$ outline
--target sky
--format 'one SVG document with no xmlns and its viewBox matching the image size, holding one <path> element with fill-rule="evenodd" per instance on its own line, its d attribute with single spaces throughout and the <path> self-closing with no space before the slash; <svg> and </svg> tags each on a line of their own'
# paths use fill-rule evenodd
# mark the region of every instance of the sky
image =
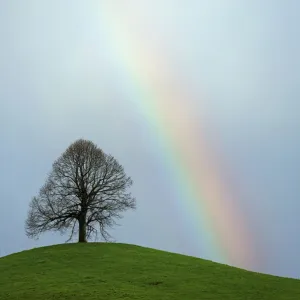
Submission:
<svg viewBox="0 0 300 300">
<path fill-rule="evenodd" d="M 105 151 L 116 157 L 135 182 L 131 190 L 137 200 L 137 210 L 125 214 L 118 227 L 111 231 L 116 241 L 135 244 L 204 258 L 226 263 L 205 237 L 216 234 L 211 228 L 200 225 L 205 216 L 205 211 L 194 214 L 184 188 L 187 183 L 176 180 L 172 173 L 180 173 L 180 161 L 166 162 L 172 151 L 165 148 L 163 141 L 173 150 L 180 146 L 179 139 L 171 143 L 167 131 L 157 120 L 158 111 L 150 111 L 151 103 L 156 103 L 158 108 L 164 106 L 164 98 L 148 97 L 141 87 L 146 83 L 154 90 L 158 87 L 147 82 L 147 71 L 163 86 L 168 84 L 168 90 L 181 91 L 167 111 L 167 115 L 175 114 L 176 109 L 188 108 L 189 122 L 196 129 L 191 140 L 201 139 L 196 130 L 200 127 L 206 139 L 201 142 L 209 144 L 222 171 L 221 181 L 230 182 L 230 190 L 239 197 L 235 203 L 251 235 L 244 247 L 250 244 L 255 260 L 247 269 L 270 274 L 300 278 L 299 202 L 300 142 L 300 69 L 300 5 L 298 1 L 189 0 L 69 1 L 5 0 L 0 2 L 0 156 L 1 162 L 0 185 L 1 189 L 0 256 L 44 245 L 62 243 L 68 238 L 55 233 L 46 233 L 37 241 L 27 239 L 24 226 L 30 199 L 37 194 L 54 162 L 69 145 L 78 138 L 90 139 Z M 146 57 L 148 68 L 138 68 Z M 132 67 L 138 71 L 133 75 Z M 209 198 L 200 201 L 210 202 Z"/>
</svg>

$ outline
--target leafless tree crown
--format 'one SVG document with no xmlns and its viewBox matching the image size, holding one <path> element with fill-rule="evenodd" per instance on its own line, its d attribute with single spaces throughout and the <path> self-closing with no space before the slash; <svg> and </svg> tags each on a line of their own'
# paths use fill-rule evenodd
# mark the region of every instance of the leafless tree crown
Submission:
<svg viewBox="0 0 300 300">
<path fill-rule="evenodd" d="M 53 230 L 63 233 L 71 229 L 70 240 L 77 231 L 79 235 L 79 242 L 85 242 L 93 235 L 97 235 L 99 232 L 104 239 L 109 240 L 110 236 L 107 230 L 116 224 L 115 220 L 121 218 L 121 213 L 129 209 L 135 209 L 136 205 L 136 201 L 127 190 L 132 184 L 131 178 L 126 175 L 123 168 L 113 156 L 106 154 L 92 142 L 81 139 L 70 145 L 64 153 L 54 163 L 51 171 L 44 185 L 40 190 L 39 195 L 35 197 L 31 200 L 25 227 L 27 236 L 31 238 L 38 238 L 41 233 Z"/>
</svg>

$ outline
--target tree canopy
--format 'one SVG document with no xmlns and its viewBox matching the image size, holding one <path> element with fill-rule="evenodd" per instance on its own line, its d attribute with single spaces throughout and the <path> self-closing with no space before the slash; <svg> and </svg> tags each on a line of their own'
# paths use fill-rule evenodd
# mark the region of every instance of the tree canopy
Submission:
<svg viewBox="0 0 300 300">
<path fill-rule="evenodd" d="M 133 183 L 130 177 L 126 175 L 123 166 L 111 155 L 106 154 L 92 142 L 84 139 L 79 139 L 70 145 L 62 155 L 53 163 L 52 170 L 48 176 L 46 181 L 40 190 L 38 195 L 32 198 L 29 207 L 25 228 L 27 236 L 31 238 L 38 238 L 40 234 L 49 231 L 58 231 L 62 233 L 70 231 L 69 241 L 78 232 L 78 242 L 85 242 L 93 236 L 98 237 L 98 232 L 106 241 L 111 237 L 108 231 L 108 229 L 116 225 L 116 220 L 122 217 L 121 213 L 129 209 L 135 209 L 136 205 L 136 201 L 128 190 Z"/>
</svg>

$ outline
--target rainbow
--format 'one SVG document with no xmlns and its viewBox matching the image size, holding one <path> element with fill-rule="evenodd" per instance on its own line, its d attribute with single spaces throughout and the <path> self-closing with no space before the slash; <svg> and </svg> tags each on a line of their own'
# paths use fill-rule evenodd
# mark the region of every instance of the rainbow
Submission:
<svg viewBox="0 0 300 300">
<path fill-rule="evenodd" d="M 110 45 L 113 49 L 119 69 L 123 72 L 128 81 L 136 105 L 151 125 L 158 141 L 164 147 L 164 159 L 174 175 L 174 179 L 179 189 L 180 199 L 178 205 L 183 214 L 196 229 L 204 228 L 212 250 L 220 262 L 251 269 L 256 263 L 255 252 L 253 238 L 236 201 L 234 193 L 225 183 L 225 177 L 219 169 L 220 164 L 209 147 L 204 132 L 199 129 L 194 113 L 195 109 L 189 100 L 194 97 L 185 91 L 178 77 L 174 77 L 171 65 L 163 54 L 163 49 L 158 49 L 158 45 L 151 43 L 145 38 L 138 36 L 138 26 L 134 26 L 133 19 L 126 13 L 122 13 L 122 9 L 112 1 L 103 1 L 98 8 L 100 17 L 103 22 Z M 195 239 L 203 237 L 203 233 L 198 230 Z"/>
</svg>

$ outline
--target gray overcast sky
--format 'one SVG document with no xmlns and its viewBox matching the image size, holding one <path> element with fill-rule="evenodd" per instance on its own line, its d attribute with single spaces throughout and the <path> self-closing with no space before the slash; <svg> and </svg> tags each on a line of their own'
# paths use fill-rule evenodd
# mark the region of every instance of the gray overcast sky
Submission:
<svg viewBox="0 0 300 300">
<path fill-rule="evenodd" d="M 109 40 L 109 28 L 114 22 L 106 11 L 108 1 L 33 1 L 4 0 L 0 2 L 0 156 L 1 162 L 0 185 L 1 189 L 0 256 L 38 246 L 64 242 L 66 238 L 52 233 L 46 234 L 38 241 L 28 240 L 24 232 L 24 223 L 30 198 L 37 194 L 53 162 L 74 139 L 83 137 L 96 143 L 106 152 L 112 153 L 123 165 L 135 182 L 132 191 L 138 200 L 138 209 L 125 215 L 120 227 L 111 232 L 117 241 L 142 245 L 217 260 L 198 230 L 191 227 L 174 204 L 178 191 L 161 154 L 162 149 L 149 127 L 153 126 L 136 105 L 141 99 L 133 99 L 124 76 L 126 70 L 121 69 Z M 134 21 L 136 30 L 162 50 L 161 57 L 172 63 L 172 71 L 182 79 L 182 86 L 194 95 L 193 99 L 181 99 L 188 105 L 199 108 L 199 122 L 210 134 L 209 139 L 224 163 L 231 179 L 240 196 L 239 200 L 250 225 L 261 261 L 252 268 L 258 271 L 292 277 L 300 277 L 299 199 L 300 195 L 300 139 L 299 135 L 300 123 L 300 53 L 300 4 L 297 0 L 275 1 L 199 0 L 181 1 L 159 0 L 145 1 L 131 0 L 114 6 L 117 11 Z"/>
</svg>

